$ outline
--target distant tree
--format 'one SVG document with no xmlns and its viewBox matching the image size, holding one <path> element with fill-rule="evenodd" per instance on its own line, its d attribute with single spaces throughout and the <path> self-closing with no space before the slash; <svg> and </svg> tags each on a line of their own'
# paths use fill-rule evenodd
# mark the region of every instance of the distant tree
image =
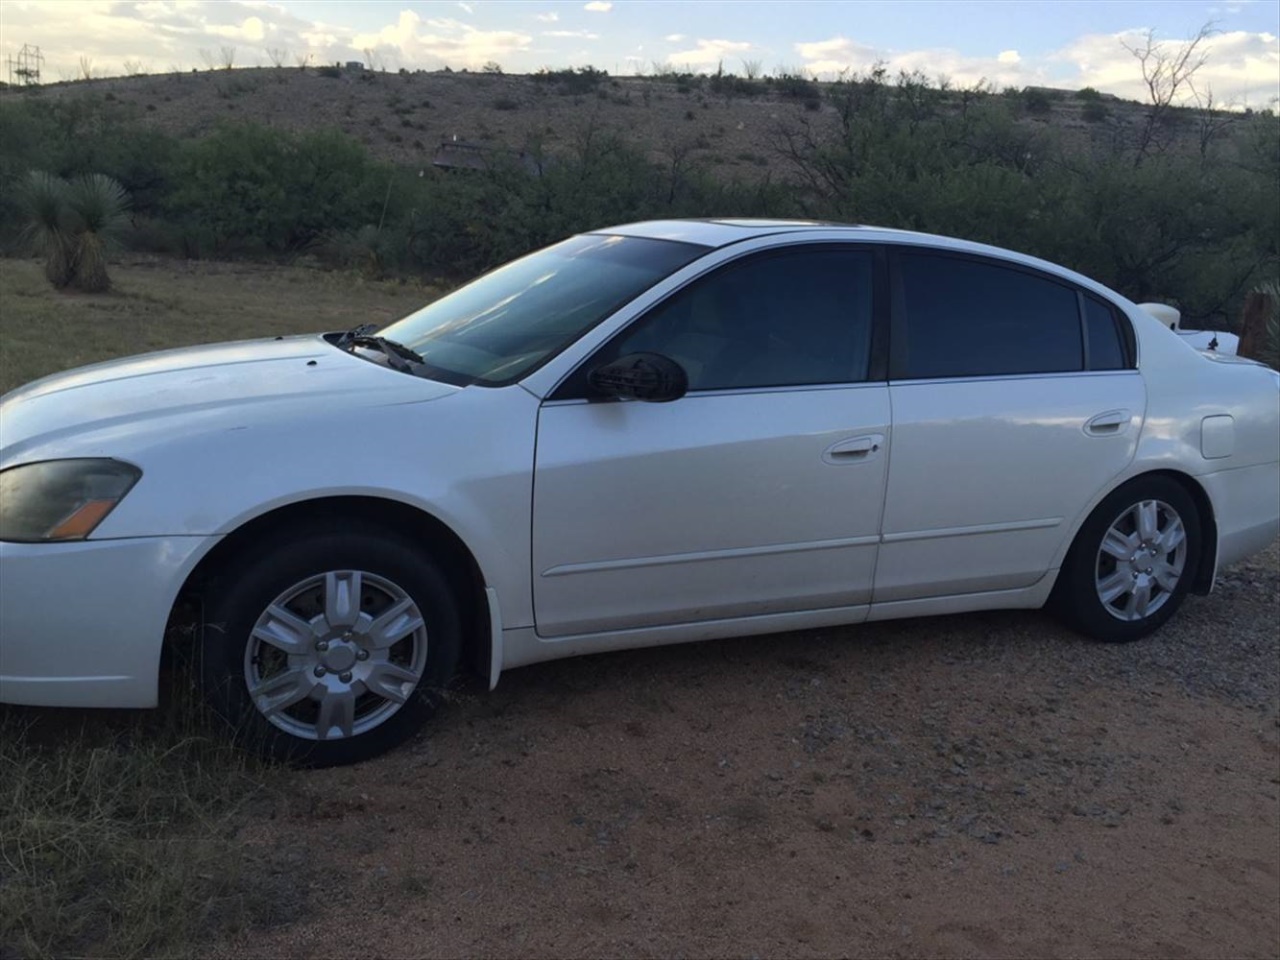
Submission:
<svg viewBox="0 0 1280 960">
<path fill-rule="evenodd" d="M 282 67 L 289 55 L 287 48 L 266 48 L 265 52 L 271 65 L 277 69 Z"/>
<path fill-rule="evenodd" d="M 1121 45 L 1138 61 L 1148 96 L 1148 107 L 1137 145 L 1135 164 L 1140 165 L 1153 150 L 1163 150 L 1164 146 L 1160 134 L 1177 102 L 1188 93 L 1194 93 L 1194 77 L 1208 60 L 1208 53 L 1204 48 L 1205 41 L 1214 33 L 1212 21 L 1202 26 L 1196 34 L 1183 44 L 1172 49 L 1165 42 L 1156 40 L 1154 31 L 1147 29 L 1140 44 L 1131 45 L 1122 41 Z"/>
</svg>

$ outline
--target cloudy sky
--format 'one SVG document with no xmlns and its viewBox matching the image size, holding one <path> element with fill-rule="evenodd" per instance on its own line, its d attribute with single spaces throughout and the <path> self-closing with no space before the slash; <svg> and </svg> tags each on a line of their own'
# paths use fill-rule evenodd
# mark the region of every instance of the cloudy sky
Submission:
<svg viewBox="0 0 1280 960">
<path fill-rule="evenodd" d="M 822 79 L 884 61 L 892 71 L 919 69 L 962 86 L 984 78 L 997 85 L 1087 86 L 1140 99 L 1142 81 L 1133 57 L 1123 49 L 1150 28 L 1172 48 L 1210 21 L 1216 31 L 1206 46 L 1210 59 L 1198 76 L 1219 102 L 1265 108 L 1280 92 L 1280 0 L 1128 0 L 937 0 L 843 0 L 754 0 L 589 0 L 363 0 L 0 0 L 0 52 L 12 56 L 24 43 L 41 46 L 46 80 L 72 79 L 86 61 L 97 76 L 139 69 L 155 72 L 206 67 L 231 51 L 235 66 L 268 65 L 275 56 L 291 66 L 308 56 L 313 63 L 368 59 L 387 69 L 479 68 L 492 60 L 511 73 L 590 64 L 616 74 L 652 72 L 656 68 L 743 72 L 747 62 L 767 72 L 802 69 Z"/>
</svg>

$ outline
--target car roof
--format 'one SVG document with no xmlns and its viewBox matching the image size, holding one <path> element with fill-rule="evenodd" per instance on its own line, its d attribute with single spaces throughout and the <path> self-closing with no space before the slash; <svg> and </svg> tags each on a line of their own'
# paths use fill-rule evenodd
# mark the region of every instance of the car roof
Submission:
<svg viewBox="0 0 1280 960">
<path fill-rule="evenodd" d="M 1016 252 L 957 238 L 885 227 L 817 220 L 733 218 L 704 218 L 700 219 L 671 219 L 636 222 L 589 231 L 595 234 L 618 235 L 679 241 L 717 248 L 760 237 L 814 232 L 847 234 L 850 240 L 910 242 L 1018 257 Z"/>
<path fill-rule="evenodd" d="M 689 242 L 715 248 L 757 237 L 819 229 L 846 228 L 853 231 L 866 229 L 852 225 L 809 220 L 717 218 L 713 219 L 675 219 L 638 222 L 605 228 L 590 232 L 597 233 Z"/>
<path fill-rule="evenodd" d="M 893 228 L 811 220 L 729 218 L 675 219 L 638 222 L 590 231 L 594 234 L 617 235 L 686 242 L 714 249 L 761 237 L 818 233 L 828 240 L 833 234 L 846 235 L 851 240 L 927 246 L 934 249 L 986 256 L 1034 268 L 1081 285 L 1113 301 L 1122 297 L 1097 281 L 1057 264 L 1012 250 L 958 238 Z"/>
</svg>

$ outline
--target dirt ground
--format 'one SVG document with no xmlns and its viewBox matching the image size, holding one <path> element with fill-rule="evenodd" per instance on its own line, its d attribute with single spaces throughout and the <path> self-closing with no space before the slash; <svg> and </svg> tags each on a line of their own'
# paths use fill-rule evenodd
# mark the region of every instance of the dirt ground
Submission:
<svg viewBox="0 0 1280 960">
<path fill-rule="evenodd" d="M 462 691 L 418 741 L 361 767 L 296 774 L 296 793 L 244 830 L 246 849 L 273 850 L 279 880 L 309 904 L 294 922 L 210 948 L 209 955 L 228 957 L 426 956 L 600 957 L 605 956 L 1276 957 L 1280 952 L 1280 557 L 1275 547 L 1228 572 L 1214 597 L 1190 599 L 1178 618 L 1153 639 L 1127 646 L 1094 645 L 1075 637 L 1041 614 L 1002 613 L 931 619 L 650 650 L 542 665 L 508 673 L 492 695 Z"/>
</svg>

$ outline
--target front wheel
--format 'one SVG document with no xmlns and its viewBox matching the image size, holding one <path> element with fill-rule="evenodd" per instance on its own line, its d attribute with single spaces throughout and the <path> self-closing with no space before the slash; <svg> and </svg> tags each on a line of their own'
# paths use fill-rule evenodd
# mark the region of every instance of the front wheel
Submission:
<svg viewBox="0 0 1280 960">
<path fill-rule="evenodd" d="M 432 713 L 456 665 L 460 636 L 458 608 L 442 571 L 410 544 L 390 532 L 313 529 L 279 546 L 227 565 L 206 590 L 204 632 L 198 676 L 201 689 L 217 713 L 231 723 L 238 741 L 268 756 L 314 767 L 354 763 L 376 756 L 410 737 Z"/>
<path fill-rule="evenodd" d="M 1070 625 L 1091 638 L 1113 642 L 1133 641 L 1155 631 L 1174 614 L 1196 576 L 1201 548 L 1201 523 L 1196 505 L 1184 488 L 1171 478 L 1155 476 L 1136 479 L 1114 491 L 1092 513 L 1079 532 L 1060 573 L 1053 600 L 1058 613 Z"/>
</svg>

